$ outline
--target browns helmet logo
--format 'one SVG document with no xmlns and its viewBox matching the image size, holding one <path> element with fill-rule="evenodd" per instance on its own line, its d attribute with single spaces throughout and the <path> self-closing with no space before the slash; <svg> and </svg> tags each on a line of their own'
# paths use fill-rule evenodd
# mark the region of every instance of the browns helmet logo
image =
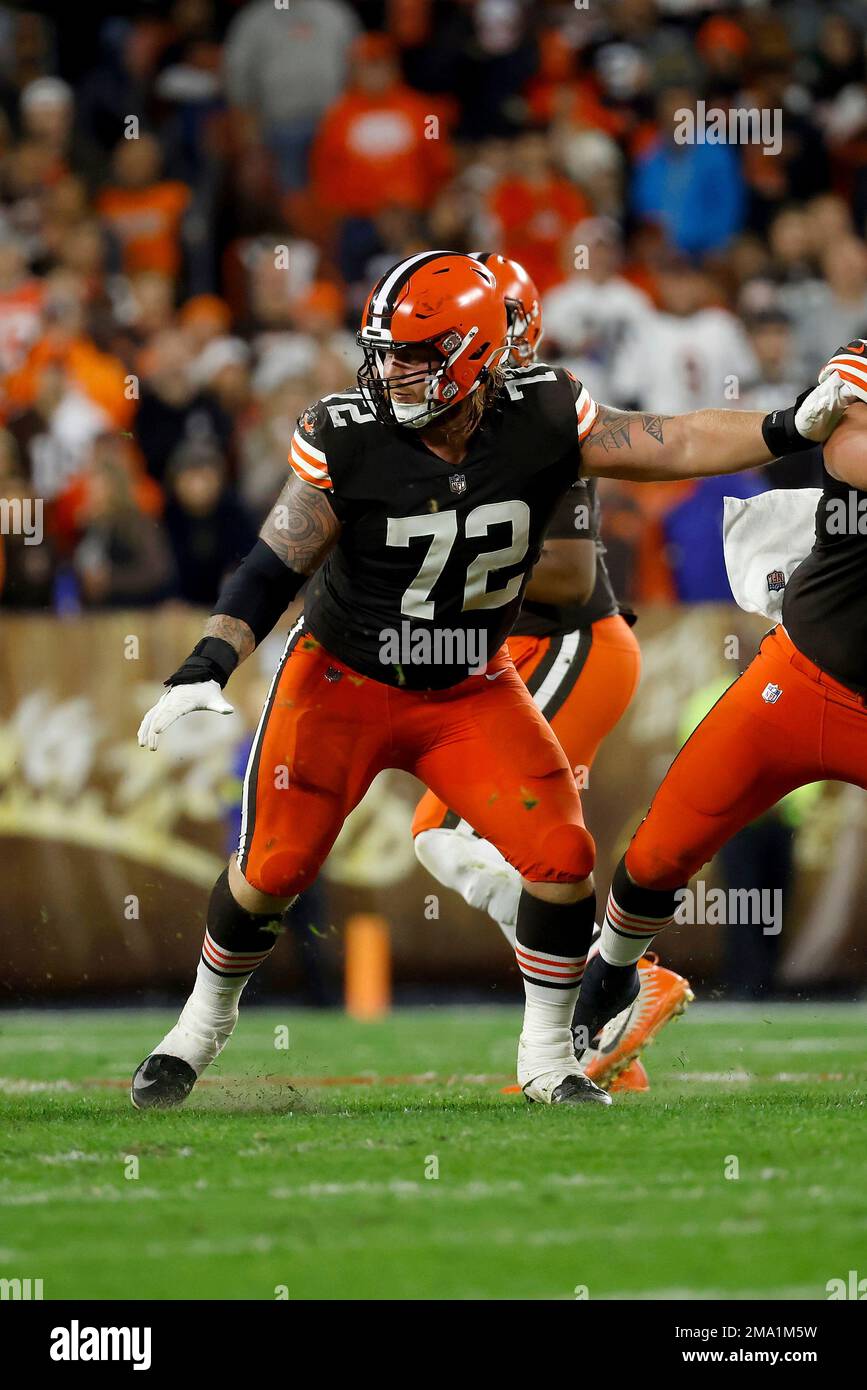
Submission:
<svg viewBox="0 0 867 1390">
<path fill-rule="evenodd" d="M 316 405 L 312 405 L 305 410 L 298 420 L 299 427 L 306 435 L 310 435 L 314 434 L 319 424 L 319 420 Z"/>
</svg>

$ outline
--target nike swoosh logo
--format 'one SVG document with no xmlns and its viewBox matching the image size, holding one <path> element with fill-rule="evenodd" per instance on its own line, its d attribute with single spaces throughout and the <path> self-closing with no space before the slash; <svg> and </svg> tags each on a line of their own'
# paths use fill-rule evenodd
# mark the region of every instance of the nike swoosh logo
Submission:
<svg viewBox="0 0 867 1390">
<path fill-rule="evenodd" d="M 846 350 L 858 354 L 864 354 L 866 344 L 862 342 L 857 347 L 855 342 L 848 344 Z"/>
<path fill-rule="evenodd" d="M 136 1084 L 136 1089 L 144 1088 L 154 1084 L 157 1078 L 154 1077 L 146 1080 L 142 1079 L 138 1080 Z"/>
<path fill-rule="evenodd" d="M 505 671 L 505 667 L 499 671 L 493 674 L 486 673 L 486 679 L 490 681 L 494 681 L 500 677 Z"/>
</svg>

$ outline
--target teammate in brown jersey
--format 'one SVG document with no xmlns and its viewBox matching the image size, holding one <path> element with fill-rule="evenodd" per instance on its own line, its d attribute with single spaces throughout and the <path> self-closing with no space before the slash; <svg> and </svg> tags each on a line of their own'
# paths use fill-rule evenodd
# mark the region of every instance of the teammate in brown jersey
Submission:
<svg viewBox="0 0 867 1390">
<path fill-rule="evenodd" d="M 598 951 L 586 972 L 575 1020 L 592 1037 L 615 1012 L 623 993 L 635 988 L 636 964 L 657 933 L 672 922 L 689 880 L 737 832 L 798 787 L 821 780 L 840 780 L 867 789 L 867 403 L 867 341 L 857 340 L 836 351 L 819 376 L 823 385 L 838 383 L 856 402 L 824 446 L 824 487 L 816 510 L 814 547 L 785 582 L 781 621 L 766 635 L 755 659 L 716 703 L 679 752 L 616 871 L 606 909 Z M 759 931 L 757 921 L 739 924 Z"/>
</svg>

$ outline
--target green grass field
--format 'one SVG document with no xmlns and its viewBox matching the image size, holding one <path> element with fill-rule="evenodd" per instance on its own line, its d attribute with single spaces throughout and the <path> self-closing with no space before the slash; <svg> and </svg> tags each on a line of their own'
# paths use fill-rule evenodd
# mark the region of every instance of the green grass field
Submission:
<svg viewBox="0 0 867 1390">
<path fill-rule="evenodd" d="M 590 1297 L 769 1297 L 823 1300 L 828 1279 L 867 1269 L 865 1007 L 695 1005 L 685 1019 L 670 1025 L 647 1055 L 652 1093 L 615 1098 L 614 1107 L 535 1108 L 500 1089 L 512 1080 L 518 1010 L 434 1008 L 398 1012 L 382 1023 L 364 1025 L 334 1014 L 248 1009 L 230 1046 L 184 1110 L 140 1115 L 130 1107 L 126 1086 L 131 1070 L 164 1031 L 169 1015 L 139 1012 L 11 1012 L 0 1017 L 0 1277 L 43 1278 L 45 1298 L 272 1299 L 281 1285 L 292 1299 L 460 1298 L 572 1299 L 586 1285 Z"/>
</svg>

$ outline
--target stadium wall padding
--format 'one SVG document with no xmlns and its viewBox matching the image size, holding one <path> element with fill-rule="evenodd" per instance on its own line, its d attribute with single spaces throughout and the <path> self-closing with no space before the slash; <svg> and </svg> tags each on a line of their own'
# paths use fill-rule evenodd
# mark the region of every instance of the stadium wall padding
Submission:
<svg viewBox="0 0 867 1390">
<path fill-rule="evenodd" d="M 237 711 L 232 718 L 195 714 L 174 725 L 155 754 L 139 749 L 135 735 L 141 716 L 201 631 L 202 615 L 184 606 L 77 617 L 5 616 L 0 637 L 0 819 L 2 982 L 5 999 L 112 995 L 136 998 L 187 984 L 197 958 L 209 889 L 225 862 L 234 838 L 244 753 L 283 640 L 277 633 L 234 675 L 227 692 Z M 351 911 L 379 911 L 391 922 L 396 985 L 489 991 L 491 999 L 518 997 L 519 983 L 513 960 L 495 926 L 423 874 L 412 854 L 408 823 L 420 785 L 403 773 L 383 773 L 348 823 L 326 866 L 314 924 L 325 969 L 339 980 L 342 925 Z M 694 692 L 737 673 L 752 657 L 765 625 L 725 605 L 657 609 L 643 615 L 637 628 L 645 670 L 635 702 L 599 755 L 584 795 L 586 818 L 598 845 L 600 903 L 612 870 L 680 743 L 684 711 Z M 781 944 L 783 977 L 791 987 L 863 980 L 867 974 L 865 902 L 867 842 L 863 793 L 825 785 L 797 833 L 795 882 Z M 720 930 L 706 925 L 672 929 L 664 942 L 665 961 L 713 989 L 720 969 Z M 258 989 L 291 993 L 299 988 L 299 953 L 281 943 Z M 704 873 L 709 886 L 720 881 L 713 866 Z"/>
</svg>

